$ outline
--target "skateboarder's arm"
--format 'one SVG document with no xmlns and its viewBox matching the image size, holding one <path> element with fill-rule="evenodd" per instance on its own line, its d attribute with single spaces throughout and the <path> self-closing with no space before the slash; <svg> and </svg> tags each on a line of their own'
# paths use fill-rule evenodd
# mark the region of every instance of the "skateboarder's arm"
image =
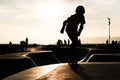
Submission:
<svg viewBox="0 0 120 80">
<path fill-rule="evenodd" d="M 60 32 L 63 33 L 64 33 L 65 26 L 67 25 L 67 21 L 66 19 L 63 23 L 63 24 L 62 28 Z"/>
<path fill-rule="evenodd" d="M 79 37 L 83 29 L 84 25 L 86 22 L 85 21 L 85 17 L 83 16 L 82 15 L 81 20 L 79 28 L 78 35 Z"/>
<path fill-rule="evenodd" d="M 81 23 L 78 33 L 78 35 L 79 37 L 83 29 L 84 26 L 85 25 Z"/>
</svg>

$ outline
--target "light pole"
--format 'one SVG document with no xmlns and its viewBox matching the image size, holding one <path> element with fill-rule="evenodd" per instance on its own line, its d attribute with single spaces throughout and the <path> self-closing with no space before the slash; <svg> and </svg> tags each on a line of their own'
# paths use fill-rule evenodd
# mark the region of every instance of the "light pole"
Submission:
<svg viewBox="0 0 120 80">
<path fill-rule="evenodd" d="M 112 19 L 108 18 L 108 22 L 109 30 L 109 41 L 108 41 L 110 45 L 110 28 L 111 20 Z"/>
</svg>

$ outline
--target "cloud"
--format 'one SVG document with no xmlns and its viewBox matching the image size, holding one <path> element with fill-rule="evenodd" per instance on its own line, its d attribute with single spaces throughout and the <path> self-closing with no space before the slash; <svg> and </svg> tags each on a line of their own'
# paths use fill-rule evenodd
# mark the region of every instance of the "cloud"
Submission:
<svg viewBox="0 0 120 80">
<path fill-rule="evenodd" d="M 31 13 L 31 10 L 34 5 L 39 1 L 37 0 L 0 0 L 0 15 L 1 19 L 0 17 L 0 23 L 5 24 L 6 24 L 6 23 L 11 25 L 16 24 L 14 25 L 19 24 L 22 22 L 27 23 L 27 20 L 29 23 L 28 19 L 29 21 L 31 17 L 32 17 L 30 13 Z"/>
<path fill-rule="evenodd" d="M 1 15 L 15 16 L 21 14 L 25 14 L 29 13 L 30 10 L 34 4 L 38 2 L 38 0 L 0 0 L 0 15 L 3 14 Z"/>
</svg>

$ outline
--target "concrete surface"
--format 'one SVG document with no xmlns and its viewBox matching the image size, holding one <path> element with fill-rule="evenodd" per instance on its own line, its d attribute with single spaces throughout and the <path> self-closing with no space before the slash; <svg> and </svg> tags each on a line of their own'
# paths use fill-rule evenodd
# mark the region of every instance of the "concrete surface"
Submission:
<svg viewBox="0 0 120 80">
<path fill-rule="evenodd" d="M 68 65 L 67 63 L 61 64 L 48 65 L 44 66 L 35 67 L 21 72 L 8 77 L 2 80 L 120 80 L 120 62 L 114 62 L 110 63 L 112 62 L 96 63 L 90 63 L 86 62 L 88 63 L 79 63 L 78 65 L 72 66 Z"/>
</svg>

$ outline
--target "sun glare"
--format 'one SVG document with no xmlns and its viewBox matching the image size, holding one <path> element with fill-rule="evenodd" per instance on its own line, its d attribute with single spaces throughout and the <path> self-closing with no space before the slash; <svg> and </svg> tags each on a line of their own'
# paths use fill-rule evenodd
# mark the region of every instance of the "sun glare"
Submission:
<svg viewBox="0 0 120 80">
<path fill-rule="evenodd" d="M 60 6 L 57 4 L 50 2 L 52 3 L 45 2 L 43 3 L 39 3 L 36 5 L 34 7 L 32 11 L 33 14 L 38 17 L 45 18 L 45 19 L 48 18 L 46 19 L 50 18 L 54 18 L 60 16 L 62 11 L 60 10 L 62 10 Z"/>
</svg>

